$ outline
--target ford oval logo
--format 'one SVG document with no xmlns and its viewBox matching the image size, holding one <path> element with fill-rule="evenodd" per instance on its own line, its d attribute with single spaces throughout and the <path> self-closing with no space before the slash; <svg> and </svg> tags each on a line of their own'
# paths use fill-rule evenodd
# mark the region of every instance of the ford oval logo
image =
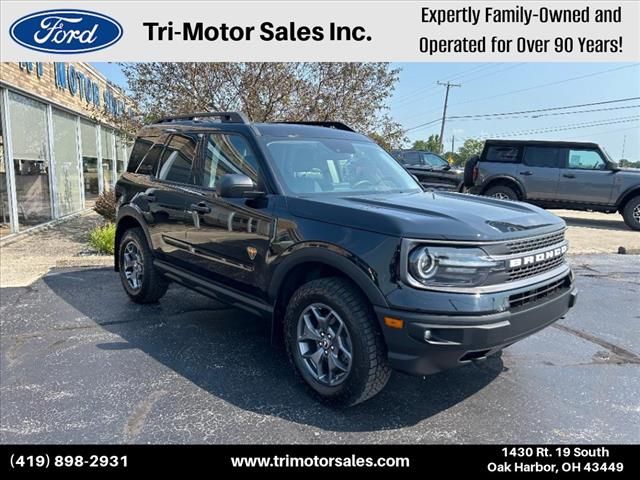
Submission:
<svg viewBox="0 0 640 480">
<path fill-rule="evenodd" d="M 95 12 L 71 9 L 41 11 L 25 16 L 14 22 L 10 28 L 10 34 L 13 40 L 25 47 L 34 50 L 50 53 L 70 54 L 91 52 L 105 48 L 115 43 L 121 38 L 123 30 L 120 24 L 115 20 L 107 16 Z"/>
</svg>

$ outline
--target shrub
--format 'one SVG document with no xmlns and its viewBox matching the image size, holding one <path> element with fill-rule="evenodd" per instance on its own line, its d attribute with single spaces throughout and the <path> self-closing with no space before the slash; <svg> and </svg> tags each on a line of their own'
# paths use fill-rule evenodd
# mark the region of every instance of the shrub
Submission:
<svg viewBox="0 0 640 480">
<path fill-rule="evenodd" d="M 98 227 L 91 231 L 89 239 L 89 244 L 100 253 L 107 254 L 113 254 L 115 247 L 115 240 L 116 226 L 112 223 L 108 223 Z"/>
<path fill-rule="evenodd" d="M 112 191 L 105 191 L 98 197 L 94 206 L 93 210 L 101 216 L 108 222 L 115 222 L 116 216 L 116 202 L 115 193 Z"/>
</svg>

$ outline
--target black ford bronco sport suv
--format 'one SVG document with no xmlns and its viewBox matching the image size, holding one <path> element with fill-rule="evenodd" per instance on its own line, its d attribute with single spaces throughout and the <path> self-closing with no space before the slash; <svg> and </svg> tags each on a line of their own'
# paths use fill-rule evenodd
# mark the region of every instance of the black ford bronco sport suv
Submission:
<svg viewBox="0 0 640 480">
<path fill-rule="evenodd" d="M 464 180 L 469 192 L 496 198 L 526 201 L 545 208 L 557 208 L 598 211 L 608 213 L 620 212 L 628 227 L 634 230 L 640 230 L 640 170 L 620 168 L 601 147 L 593 143 L 577 142 L 513 140 L 487 140 L 480 157 L 466 162 Z"/>
<path fill-rule="evenodd" d="M 431 152 L 418 150 L 395 150 L 390 153 L 416 178 L 426 190 L 463 191 L 463 170 L 459 168 L 451 166 L 447 160 L 436 154 Z"/>
<path fill-rule="evenodd" d="M 337 405 L 353 405 L 372 397 L 386 385 L 392 368 L 422 376 L 484 358 L 564 317 L 577 298 L 572 273 L 567 263 L 563 220 L 534 206 L 450 192 L 425 192 L 410 174 L 374 142 L 338 122 L 251 123 L 239 113 L 218 112 L 168 118 L 142 128 L 132 150 L 127 170 L 115 186 L 118 205 L 115 264 L 127 295 L 137 303 L 157 302 L 172 281 L 270 320 L 275 338 L 283 339 L 294 370 L 321 399 Z"/>
</svg>

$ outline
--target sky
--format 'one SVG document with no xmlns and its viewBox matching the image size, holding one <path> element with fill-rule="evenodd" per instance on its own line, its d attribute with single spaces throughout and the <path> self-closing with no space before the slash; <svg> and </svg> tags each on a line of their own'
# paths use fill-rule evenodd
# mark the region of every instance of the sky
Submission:
<svg viewBox="0 0 640 480">
<path fill-rule="evenodd" d="M 615 161 L 623 158 L 640 162 L 640 64 L 610 63 L 393 63 L 390 67 L 400 69 L 399 78 L 393 95 L 388 102 L 391 116 L 405 128 L 410 141 L 427 138 L 431 134 L 439 134 L 445 92 L 445 88 L 435 83 L 449 81 L 462 86 L 450 88 L 447 117 L 475 115 L 475 118 L 448 118 L 445 125 L 445 149 L 450 150 L 453 136 L 456 151 L 467 137 L 589 141 L 601 144 Z M 93 65 L 115 83 L 126 89 L 126 80 L 116 63 L 94 63 Z M 507 116 L 477 117 L 488 114 L 536 110 L 555 109 L 544 112 L 533 112 Z M 610 102 L 581 107 L 571 106 Z M 636 98 L 619 102 L 610 101 Z"/>
</svg>

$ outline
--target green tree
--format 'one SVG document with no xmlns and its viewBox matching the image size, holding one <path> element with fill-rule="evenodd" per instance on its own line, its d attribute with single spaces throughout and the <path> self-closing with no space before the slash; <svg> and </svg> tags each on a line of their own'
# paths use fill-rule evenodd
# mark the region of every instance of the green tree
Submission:
<svg viewBox="0 0 640 480">
<path fill-rule="evenodd" d="M 439 140 L 439 135 L 435 134 L 431 134 L 427 140 L 419 140 L 415 141 L 412 147 L 415 150 L 423 150 L 435 153 L 439 153 L 439 147 L 440 149 Z"/>
<path fill-rule="evenodd" d="M 458 153 L 460 164 L 463 164 L 473 156 L 480 155 L 484 147 L 484 140 L 473 138 L 469 138 L 464 141 L 463 145 L 459 148 Z"/>
<path fill-rule="evenodd" d="M 254 122 L 283 121 L 342 121 L 358 131 L 374 137 L 387 148 L 400 148 L 405 139 L 402 127 L 389 116 L 387 103 L 398 80 L 399 70 L 391 68 L 388 63 L 342 63 L 332 62 L 318 63 L 244 62 L 222 63 L 190 62 L 121 63 L 130 93 L 142 118 L 147 121 L 168 115 L 207 111 L 243 111 Z"/>
<path fill-rule="evenodd" d="M 464 163 L 461 159 L 459 154 L 458 153 L 449 151 L 443 154 L 442 157 L 450 163 L 450 165 L 455 166 L 459 166 L 463 164 Z"/>
</svg>

